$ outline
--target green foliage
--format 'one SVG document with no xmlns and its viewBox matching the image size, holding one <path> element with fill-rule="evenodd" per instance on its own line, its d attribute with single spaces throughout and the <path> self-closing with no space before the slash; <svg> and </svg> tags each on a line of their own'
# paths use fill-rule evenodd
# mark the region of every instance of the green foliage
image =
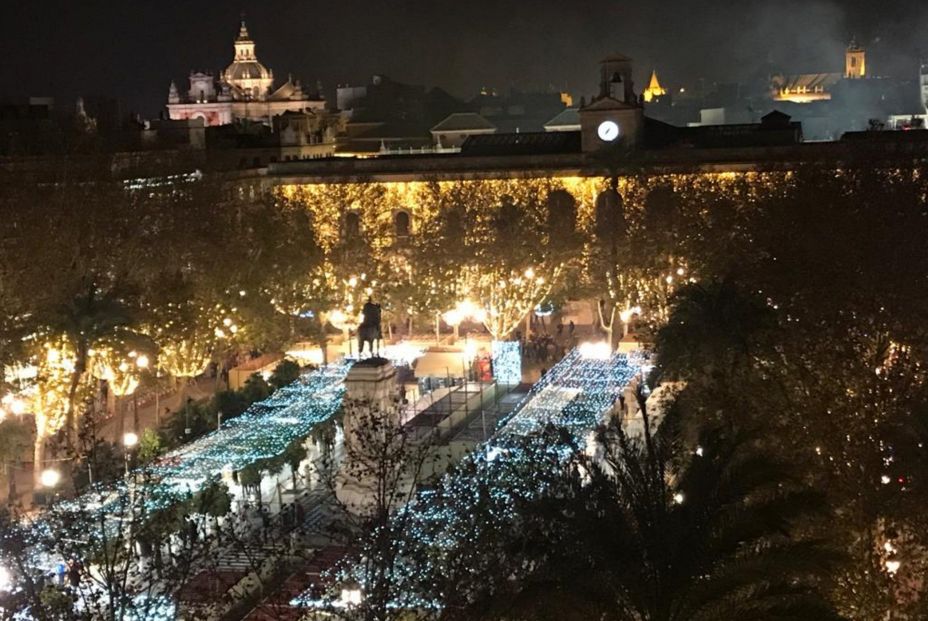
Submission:
<svg viewBox="0 0 928 621">
<path fill-rule="evenodd" d="M 242 469 L 238 474 L 239 483 L 244 487 L 255 487 L 260 484 L 262 477 L 262 468 L 255 464 L 252 464 Z"/>
<path fill-rule="evenodd" d="M 162 452 L 162 444 L 160 435 L 155 431 L 151 429 L 145 429 L 141 435 L 139 440 L 138 457 L 142 463 L 147 463 L 158 457 Z"/>
<path fill-rule="evenodd" d="M 241 391 L 244 399 L 250 403 L 254 403 L 266 399 L 272 393 L 272 388 L 268 383 L 261 375 L 256 373 L 249 377 Z"/>
<path fill-rule="evenodd" d="M 214 430 L 216 425 L 215 412 L 207 405 L 192 402 L 187 404 L 167 419 L 162 428 L 162 439 L 165 446 L 169 448 L 193 440 Z"/>
<path fill-rule="evenodd" d="M 727 280 L 685 285 L 671 297 L 672 310 L 667 322 L 657 334 L 656 345 L 660 352 L 662 369 L 675 378 L 696 379 L 707 376 L 717 379 L 721 376 L 730 376 L 737 368 L 744 368 L 758 351 L 765 352 L 776 324 L 774 311 L 764 300 L 744 292 L 733 282 Z"/>
<path fill-rule="evenodd" d="M 298 379 L 300 375 L 300 368 L 298 364 L 290 360 L 282 360 L 274 370 L 269 379 L 268 382 L 273 389 L 277 389 L 289 385 Z"/>
<path fill-rule="evenodd" d="M 563 446 L 564 436 L 553 430 L 515 450 L 528 450 L 534 473 L 508 473 L 518 481 L 531 482 L 532 493 L 507 500 L 492 497 L 475 481 L 470 500 L 456 510 L 477 512 L 453 518 L 471 531 L 454 532 L 458 547 L 451 553 L 426 550 L 430 563 L 443 557 L 423 582 L 446 598 L 442 603 L 453 619 L 557 620 L 562 619 L 658 619 L 669 621 L 704 619 L 838 619 L 818 587 L 842 558 L 821 541 L 804 533 L 807 520 L 824 514 L 824 497 L 798 481 L 794 469 L 767 453 L 757 450 L 753 437 L 715 427 L 702 428 L 696 445 L 686 442 L 671 419 L 655 434 L 632 439 L 618 425 L 601 429 L 597 438 L 603 449 L 603 461 L 591 460 L 576 446 Z M 560 462 L 558 446 L 574 454 L 566 464 Z"/>
<path fill-rule="evenodd" d="M 215 482 L 200 491 L 194 498 L 191 504 L 196 512 L 216 517 L 226 515 L 231 509 L 231 496 L 226 485 L 221 482 Z"/>
<path fill-rule="evenodd" d="M 76 489 L 83 489 L 90 485 L 91 481 L 95 484 L 113 482 L 124 475 L 124 458 L 121 450 L 114 444 L 99 440 L 88 449 L 85 457 L 75 468 L 72 476 Z"/>
<path fill-rule="evenodd" d="M 211 402 L 211 409 L 222 413 L 223 420 L 228 420 L 236 417 L 245 412 L 251 403 L 241 391 L 229 390 L 223 390 L 214 395 Z"/>
<path fill-rule="evenodd" d="M 305 446 L 305 438 L 300 438 L 290 443 L 285 451 L 282 455 L 283 462 L 289 465 L 292 471 L 296 471 L 302 461 L 306 458 L 307 452 Z"/>
<path fill-rule="evenodd" d="M 201 514 L 218 517 L 227 514 L 231 508 L 231 496 L 226 485 L 220 481 L 213 481 L 198 492 L 184 500 L 146 516 L 139 528 L 139 538 L 153 545 L 173 533 L 178 532 L 187 527 L 187 518 L 194 514 Z"/>
<path fill-rule="evenodd" d="M 162 426 L 161 435 L 162 443 L 167 447 L 173 447 L 185 442 L 191 441 L 216 429 L 217 414 L 221 412 L 223 421 L 237 417 L 246 411 L 249 406 L 270 396 L 273 388 L 258 374 L 253 374 L 239 391 L 227 390 L 217 392 L 207 403 L 190 403 L 171 416 Z M 189 421 L 190 434 L 185 433 Z"/>
</svg>

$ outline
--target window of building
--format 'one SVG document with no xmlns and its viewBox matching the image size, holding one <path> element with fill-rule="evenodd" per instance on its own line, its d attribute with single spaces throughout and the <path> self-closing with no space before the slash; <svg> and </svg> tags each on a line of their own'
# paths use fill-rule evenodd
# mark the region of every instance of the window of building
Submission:
<svg viewBox="0 0 928 621">
<path fill-rule="evenodd" d="M 345 217 L 345 227 L 344 231 L 345 240 L 357 240 L 360 236 L 360 215 L 356 212 L 348 212 Z"/>
<path fill-rule="evenodd" d="M 676 227 L 680 211 L 679 199 L 671 186 L 659 186 L 651 190 L 645 199 L 644 210 L 644 227 L 654 232 L 665 230 L 670 230 Z"/>
<path fill-rule="evenodd" d="M 503 201 L 496 218 L 496 226 L 499 233 L 504 236 L 514 234 L 519 224 L 521 214 L 519 209 L 514 203 L 511 197 L 503 197 Z"/>
<path fill-rule="evenodd" d="M 394 217 L 394 225 L 395 235 L 399 238 L 408 237 L 410 234 L 410 222 L 411 224 L 410 216 L 406 211 L 398 211 Z"/>
<path fill-rule="evenodd" d="M 557 190 L 552 192 L 548 195 L 547 206 L 547 225 L 550 232 L 553 233 L 561 232 L 569 234 L 575 232 L 576 228 L 576 219 L 577 215 L 576 206 L 576 202 L 571 194 L 564 190 Z"/>
<path fill-rule="evenodd" d="M 618 237 L 624 236 L 626 227 L 622 197 L 614 190 L 610 189 L 603 192 L 597 197 L 595 210 L 594 233 L 601 240 L 606 240 Z"/>
</svg>

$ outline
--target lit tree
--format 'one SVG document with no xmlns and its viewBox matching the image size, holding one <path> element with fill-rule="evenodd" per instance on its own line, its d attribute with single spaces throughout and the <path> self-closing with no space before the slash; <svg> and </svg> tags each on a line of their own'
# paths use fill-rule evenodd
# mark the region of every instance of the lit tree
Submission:
<svg viewBox="0 0 928 621">
<path fill-rule="evenodd" d="M 549 297 L 555 282 L 559 279 L 561 272 L 560 265 L 550 269 L 548 278 L 536 273 L 534 268 L 530 266 L 521 272 L 513 270 L 509 271 L 488 269 L 472 266 L 463 269 L 464 274 L 460 275 L 461 291 L 465 298 L 476 300 L 478 305 L 483 311 L 479 316 L 494 340 L 504 340 L 517 328 L 522 319 L 538 305 Z"/>
<path fill-rule="evenodd" d="M 91 368 L 91 375 L 107 383 L 108 397 L 112 397 L 112 413 L 117 417 L 118 423 L 116 438 L 122 438 L 125 427 L 125 404 L 123 398 L 132 395 L 139 387 L 143 373 L 150 365 L 149 355 L 130 348 L 129 342 L 113 346 L 104 345 L 90 352 Z M 132 429 L 138 433 L 137 420 Z M 132 341 L 143 342 L 137 338 Z M 151 344 L 145 343 L 147 349 Z M 110 411 L 110 403 L 106 407 Z"/>
<path fill-rule="evenodd" d="M 30 396 L 27 410 L 34 414 L 36 432 L 35 436 L 33 464 L 34 488 L 41 488 L 41 475 L 44 467 L 47 444 L 48 440 L 66 425 L 70 403 L 75 363 L 75 358 L 68 342 L 62 339 L 56 342 L 48 342 L 34 354 L 37 373 L 35 383 L 26 394 Z"/>
</svg>

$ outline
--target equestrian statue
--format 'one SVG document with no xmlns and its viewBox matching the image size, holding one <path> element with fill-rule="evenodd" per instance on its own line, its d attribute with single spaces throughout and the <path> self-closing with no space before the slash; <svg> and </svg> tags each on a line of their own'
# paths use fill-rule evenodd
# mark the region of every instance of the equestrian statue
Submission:
<svg viewBox="0 0 928 621">
<path fill-rule="evenodd" d="M 363 320 L 358 327 L 358 347 L 359 355 L 363 354 L 365 343 L 369 344 L 371 355 L 379 355 L 380 343 L 382 339 L 381 318 L 381 305 L 373 303 L 370 296 L 362 309 Z"/>
</svg>

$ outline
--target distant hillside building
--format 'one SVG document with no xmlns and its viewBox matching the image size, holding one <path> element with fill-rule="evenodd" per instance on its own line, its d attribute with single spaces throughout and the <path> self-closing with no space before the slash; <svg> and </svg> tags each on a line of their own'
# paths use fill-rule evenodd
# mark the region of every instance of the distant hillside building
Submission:
<svg viewBox="0 0 928 621">
<path fill-rule="evenodd" d="M 211 73 L 192 72 L 189 77 L 189 89 L 184 93 L 180 92 L 175 83 L 170 84 L 167 107 L 170 120 L 203 119 L 208 126 L 226 125 L 243 120 L 256 121 L 271 125 L 273 118 L 287 112 L 309 112 L 323 110 L 326 103 L 318 92 L 312 95 L 305 92 L 299 80 L 289 79 L 275 91 L 273 72 L 260 62 L 255 53 L 255 43 L 251 38 L 243 20 L 234 45 L 235 55 L 231 64 L 216 79 Z"/>
</svg>

